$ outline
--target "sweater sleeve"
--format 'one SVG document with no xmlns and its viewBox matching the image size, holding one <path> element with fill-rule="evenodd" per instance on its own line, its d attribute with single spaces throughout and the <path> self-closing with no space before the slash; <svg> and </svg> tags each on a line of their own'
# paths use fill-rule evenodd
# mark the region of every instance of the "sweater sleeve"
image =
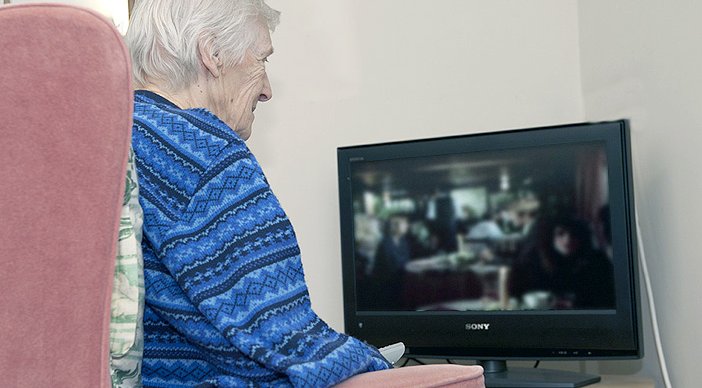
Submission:
<svg viewBox="0 0 702 388">
<path fill-rule="evenodd" d="M 176 281 L 184 295 L 215 331 L 246 356 L 267 368 L 288 376 L 294 386 L 330 386 L 361 372 L 385 369 L 390 366 L 377 350 L 352 337 L 334 331 L 314 313 L 311 307 L 297 242 L 292 226 L 273 193 L 260 167 L 243 142 L 234 142 L 222 149 L 202 174 L 191 198 L 176 217 L 144 220 L 144 235 L 158 260 Z M 198 343 L 200 330 L 188 332 L 187 327 L 183 334 Z M 146 192 L 164 192 L 157 187 L 143 187 Z"/>
</svg>

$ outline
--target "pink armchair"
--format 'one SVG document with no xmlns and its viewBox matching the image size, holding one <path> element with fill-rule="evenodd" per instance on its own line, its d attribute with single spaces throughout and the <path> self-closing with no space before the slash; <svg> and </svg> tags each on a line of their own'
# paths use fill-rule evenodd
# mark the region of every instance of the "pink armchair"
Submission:
<svg viewBox="0 0 702 388">
<path fill-rule="evenodd" d="M 127 50 L 110 22 L 90 11 L 67 6 L 42 4 L 34 5 L 0 6 L 0 334 L 0 386 L 9 387 L 110 387 L 108 366 L 110 301 L 119 216 L 124 192 L 125 170 L 130 140 L 132 104 L 131 76 Z"/>
<path fill-rule="evenodd" d="M 120 36 L 108 21 L 90 11 L 69 6 L 41 4 L 0 7 L 0 334 L 0 385 L 12 387 L 111 387 L 108 368 L 110 302 L 119 216 L 124 189 L 125 169 L 130 139 L 132 95 L 128 54 Z M 339 387 L 483 387 L 482 367 L 477 366 L 433 365 L 402 368 L 358 375 L 342 383 Z"/>
<path fill-rule="evenodd" d="M 484 387 L 483 369 L 479 366 L 464 366 L 452 364 L 436 365 L 429 365 L 413 366 L 367 373 L 355 376 L 337 386 L 337 388 L 404 388 L 408 387 L 419 388 L 477 388 Z"/>
</svg>

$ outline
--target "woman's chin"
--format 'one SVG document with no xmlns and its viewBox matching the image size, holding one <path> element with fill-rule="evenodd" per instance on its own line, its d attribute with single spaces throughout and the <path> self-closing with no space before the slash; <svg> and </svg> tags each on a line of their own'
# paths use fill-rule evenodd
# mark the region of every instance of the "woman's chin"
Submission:
<svg viewBox="0 0 702 388">
<path fill-rule="evenodd" d="M 251 135 L 251 128 L 246 128 L 248 129 L 238 130 L 236 132 L 241 139 L 245 141 L 248 140 Z"/>
</svg>

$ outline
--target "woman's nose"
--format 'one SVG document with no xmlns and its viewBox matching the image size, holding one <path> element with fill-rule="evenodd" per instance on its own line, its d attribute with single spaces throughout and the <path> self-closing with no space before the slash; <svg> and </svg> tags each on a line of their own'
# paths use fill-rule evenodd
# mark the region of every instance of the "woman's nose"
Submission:
<svg viewBox="0 0 702 388">
<path fill-rule="evenodd" d="M 269 79 L 267 75 L 268 74 L 264 74 L 263 85 L 263 87 L 259 96 L 258 100 L 261 102 L 265 102 L 271 99 L 272 97 L 272 90 Z"/>
</svg>

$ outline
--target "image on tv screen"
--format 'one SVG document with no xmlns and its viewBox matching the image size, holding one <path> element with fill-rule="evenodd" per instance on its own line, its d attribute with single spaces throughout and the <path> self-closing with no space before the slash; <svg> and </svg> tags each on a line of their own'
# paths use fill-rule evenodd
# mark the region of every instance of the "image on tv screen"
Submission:
<svg viewBox="0 0 702 388">
<path fill-rule="evenodd" d="M 615 302 L 609 209 L 607 160 L 604 141 L 516 149 L 373 161 L 356 161 L 351 164 L 352 197 L 354 212 L 354 254 L 357 311 L 454 311 L 615 309 Z"/>
</svg>

